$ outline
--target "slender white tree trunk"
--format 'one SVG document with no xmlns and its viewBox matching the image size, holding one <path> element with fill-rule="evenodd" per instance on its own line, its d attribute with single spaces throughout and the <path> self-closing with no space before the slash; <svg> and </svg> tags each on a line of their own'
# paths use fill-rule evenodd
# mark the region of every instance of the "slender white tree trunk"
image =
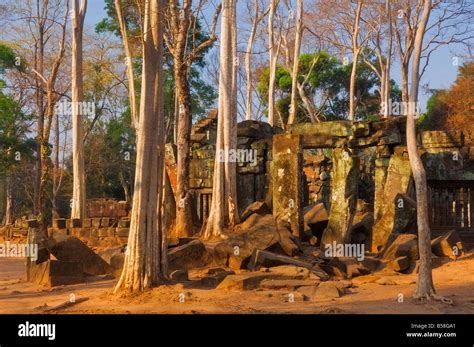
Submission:
<svg viewBox="0 0 474 347">
<path fill-rule="evenodd" d="M 83 119 L 82 108 L 78 105 L 83 102 L 83 44 L 82 40 L 84 20 L 87 4 L 87 0 L 81 0 L 81 6 L 79 6 L 78 0 L 73 0 L 72 8 L 73 14 L 72 27 L 73 31 L 72 38 L 72 71 L 71 82 L 72 95 L 73 140 L 73 190 L 71 218 L 81 219 L 86 217 L 86 198 L 84 161 L 83 134 Z"/>
<path fill-rule="evenodd" d="M 252 20 L 252 25 L 250 34 L 245 55 L 245 64 L 247 85 L 246 88 L 246 120 L 251 120 L 252 116 L 252 99 L 253 85 L 252 81 L 251 60 L 253 46 L 255 39 L 256 34 L 259 20 L 258 21 L 259 13 L 259 7 L 258 0 L 254 0 L 254 6 L 253 4 L 254 12 L 254 16 Z"/>
<path fill-rule="evenodd" d="M 354 28 L 352 36 L 352 44 L 353 54 L 351 75 L 350 80 L 349 103 L 349 120 L 354 123 L 355 119 L 355 109 L 356 105 L 355 100 L 355 85 L 357 73 L 357 68 L 359 57 L 360 52 L 360 48 L 358 42 L 358 38 L 360 30 L 360 23 L 362 7 L 362 1 L 358 0 L 355 19 L 354 24 Z"/>
<path fill-rule="evenodd" d="M 387 19 L 389 27 L 388 36 L 388 48 L 386 62 L 384 68 L 384 72 L 383 79 L 384 77 L 383 94 L 383 101 L 385 105 L 383 117 L 387 119 L 390 115 L 389 105 L 391 100 L 390 93 L 391 95 L 390 75 L 392 55 L 393 43 L 393 26 L 392 19 L 391 6 L 390 1 L 386 1 L 386 11 Z"/>
<path fill-rule="evenodd" d="M 415 118 L 417 109 L 420 75 L 419 69 L 424 35 L 431 10 L 431 0 L 423 0 L 424 4 L 420 22 L 416 30 L 411 74 L 411 81 L 407 121 L 407 143 L 409 158 L 412 170 L 416 188 L 417 212 L 418 237 L 420 260 L 420 267 L 415 295 L 416 298 L 429 298 L 435 294 L 432 276 L 431 259 L 431 241 L 428 210 L 428 199 L 426 173 L 417 147 Z"/>
<path fill-rule="evenodd" d="M 140 104 L 139 125 L 137 131 L 137 152 L 135 178 L 130 230 L 127 249 L 122 274 L 115 288 L 115 292 L 121 289 L 133 291 L 141 291 L 159 283 L 161 277 L 166 276 L 162 271 L 163 258 L 168 255 L 162 251 L 163 244 L 162 219 L 162 192 L 164 145 L 163 147 L 164 125 L 163 90 L 163 19 L 164 0 L 147 0 L 144 7 L 143 47 L 142 87 Z"/>
<path fill-rule="evenodd" d="M 229 153 L 236 149 L 237 140 L 236 123 L 236 67 L 235 63 L 236 45 L 236 34 L 235 30 L 236 22 L 236 0 L 224 0 L 223 4 L 221 24 L 219 94 L 218 128 L 217 133 L 215 167 L 214 165 L 213 193 L 210 212 L 203 238 L 221 237 L 225 225 L 231 226 L 239 220 L 237 207 L 236 170 L 236 162 L 229 160 Z"/>
<path fill-rule="evenodd" d="M 133 58 L 128 37 L 127 29 L 123 12 L 122 5 L 120 0 L 115 0 L 115 7 L 116 11 L 123 43 L 126 60 L 126 70 L 128 82 L 129 96 L 130 108 L 132 117 L 132 124 L 135 129 L 138 127 L 138 107 L 135 89 L 135 85 L 133 69 Z"/>
<path fill-rule="evenodd" d="M 270 6 L 268 22 L 269 48 L 270 73 L 269 77 L 268 100 L 268 121 L 270 125 L 274 126 L 275 114 L 275 86 L 276 72 L 277 62 L 278 56 L 274 31 L 274 19 L 276 11 L 278 4 L 279 0 L 270 0 Z"/>
<path fill-rule="evenodd" d="M 296 118 L 297 111 L 298 109 L 297 105 L 298 85 L 299 56 L 300 55 L 301 45 L 303 30 L 303 0 L 297 0 L 297 21 L 295 43 L 293 59 L 292 84 L 291 94 L 290 113 L 288 121 L 288 124 L 293 124 Z"/>
</svg>

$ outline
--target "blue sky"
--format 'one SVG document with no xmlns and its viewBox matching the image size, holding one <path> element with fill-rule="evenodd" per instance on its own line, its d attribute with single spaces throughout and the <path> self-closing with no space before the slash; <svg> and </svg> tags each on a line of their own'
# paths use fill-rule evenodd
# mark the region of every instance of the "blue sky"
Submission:
<svg viewBox="0 0 474 347">
<path fill-rule="evenodd" d="M 455 81 L 458 71 L 458 67 L 453 64 L 454 53 L 460 47 L 448 47 L 444 46 L 435 51 L 430 60 L 430 64 L 421 82 L 421 86 L 427 84 L 430 89 L 441 89 L 448 88 Z M 88 10 L 86 16 L 86 26 L 92 28 L 107 15 L 104 9 L 105 3 L 103 0 L 91 0 L 88 4 Z M 400 69 L 399 65 L 396 61 L 392 68 L 392 77 L 399 85 L 401 84 L 400 75 Z M 429 97 L 424 88 L 420 87 L 420 99 L 422 110 L 425 110 L 426 103 Z M 466 59 L 460 56 L 458 60 L 460 66 Z"/>
</svg>

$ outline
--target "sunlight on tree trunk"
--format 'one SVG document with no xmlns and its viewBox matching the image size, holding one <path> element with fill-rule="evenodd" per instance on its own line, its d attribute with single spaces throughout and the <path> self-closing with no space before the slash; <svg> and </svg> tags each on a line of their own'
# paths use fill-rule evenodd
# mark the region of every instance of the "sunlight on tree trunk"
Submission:
<svg viewBox="0 0 474 347">
<path fill-rule="evenodd" d="M 288 124 L 293 124 L 296 118 L 298 107 L 297 103 L 298 87 L 299 56 L 300 55 L 301 45 L 303 30 L 303 0 L 297 0 L 297 21 L 296 32 L 295 45 L 293 59 L 292 82 L 291 92 L 290 113 L 288 121 Z"/>
<path fill-rule="evenodd" d="M 158 284 L 163 276 L 161 265 L 167 254 L 162 251 L 163 236 L 162 223 L 162 192 L 163 188 L 164 152 L 163 140 L 164 132 L 163 83 L 163 14 L 164 4 L 163 0 L 146 0 L 144 7 L 144 22 L 142 30 L 143 59 L 142 74 L 142 85 L 140 106 L 139 125 L 137 132 L 137 151 L 135 181 L 128 244 L 121 276 L 113 292 L 123 289 L 131 291 L 140 291 Z"/>
<path fill-rule="evenodd" d="M 424 4 L 422 16 L 417 28 L 414 39 L 414 51 L 411 74 L 411 83 L 407 121 L 407 144 L 410 163 L 412 170 L 416 188 L 418 238 L 420 261 L 420 267 L 415 295 L 415 298 L 429 298 L 435 294 L 435 291 L 432 278 L 431 257 L 431 240 L 428 210 L 428 197 L 426 173 L 417 146 L 415 117 L 417 110 L 418 97 L 420 78 L 419 68 L 423 45 L 423 40 L 427 23 L 431 12 L 431 0 L 424 0 Z"/>
<path fill-rule="evenodd" d="M 219 85 L 219 104 L 215 163 L 214 167 L 213 192 L 209 217 L 203 234 L 203 238 L 221 237 L 225 226 L 232 226 L 239 221 L 237 206 L 236 181 L 236 163 L 229 161 L 229 151 L 235 150 L 237 142 L 235 102 L 236 98 L 235 78 L 236 74 L 235 63 L 236 45 L 235 41 L 236 9 L 235 0 L 223 0 L 221 27 L 220 66 Z"/>
<path fill-rule="evenodd" d="M 72 49 L 71 84 L 73 128 L 72 132 L 73 136 L 73 146 L 72 150 L 73 162 L 73 190 L 71 218 L 80 219 L 86 218 L 86 200 L 85 177 L 84 161 L 83 130 L 83 119 L 82 108 L 78 105 L 84 101 L 83 84 L 83 30 L 85 14 L 87 7 L 87 0 L 81 0 L 81 5 L 79 9 L 78 0 L 73 0 L 72 7 L 73 16 L 72 25 L 73 32 L 72 35 Z"/>
</svg>

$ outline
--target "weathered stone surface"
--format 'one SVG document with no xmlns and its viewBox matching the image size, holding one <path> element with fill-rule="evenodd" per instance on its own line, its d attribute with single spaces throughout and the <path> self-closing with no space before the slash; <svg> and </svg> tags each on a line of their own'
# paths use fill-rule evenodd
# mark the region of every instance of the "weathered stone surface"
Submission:
<svg viewBox="0 0 474 347">
<path fill-rule="evenodd" d="M 348 257 L 336 257 L 331 259 L 329 263 L 322 267 L 336 276 L 340 276 L 340 272 L 344 273 L 348 277 L 346 278 L 351 278 L 363 275 L 370 273 L 370 270 L 365 267 L 361 262 L 354 258 Z M 340 271 L 334 271 L 336 267 Z"/>
<path fill-rule="evenodd" d="M 327 279 L 328 277 L 327 273 L 318 266 L 302 260 L 296 259 L 286 256 L 281 255 L 266 251 L 259 250 L 255 250 L 253 253 L 248 265 L 248 269 L 252 271 L 256 271 L 262 267 L 271 267 L 281 265 L 295 265 L 295 266 L 307 268 L 308 270 L 322 279 Z"/>
<path fill-rule="evenodd" d="M 404 203 L 402 211 L 395 211 L 399 209 L 397 194 L 407 194 L 412 174 L 409 161 L 407 157 L 397 155 L 393 155 L 389 160 L 388 167 L 385 172 L 386 161 L 379 161 L 376 165 L 376 174 L 375 181 L 376 187 L 374 211 L 374 229 L 372 233 L 371 246 L 372 252 L 377 252 L 381 250 L 387 241 L 389 236 L 393 232 L 400 232 L 400 230 L 394 230 L 395 214 L 402 212 L 404 208 L 408 208 L 406 212 L 410 213 L 412 202 L 407 199 L 408 205 Z M 383 189 L 383 195 L 379 193 Z M 405 196 L 400 197 L 405 200 Z M 406 226 L 400 225 L 401 228 Z"/>
<path fill-rule="evenodd" d="M 329 217 L 326 209 L 323 203 L 319 203 L 314 205 L 306 207 L 304 213 L 304 222 L 309 228 L 318 230 L 326 227 L 329 220 Z"/>
<path fill-rule="evenodd" d="M 84 273 L 91 275 L 99 275 L 108 273 L 111 269 L 109 265 L 98 255 L 79 239 L 73 236 L 55 235 L 48 240 L 47 245 L 48 251 L 55 256 L 58 260 L 70 262 L 77 262 L 82 264 Z"/>
<path fill-rule="evenodd" d="M 201 267 L 207 265 L 211 260 L 209 255 L 204 245 L 201 241 L 197 240 L 193 240 L 181 246 L 175 247 L 169 250 L 168 255 L 169 269 L 172 270 L 185 269 L 189 270 L 189 269 Z"/>
<path fill-rule="evenodd" d="M 425 131 L 421 132 L 421 136 L 422 146 L 425 148 L 438 148 L 461 147 L 464 145 L 463 136 L 463 132 L 459 130 L 455 131 Z"/>
<path fill-rule="evenodd" d="M 52 227 L 58 229 L 65 229 L 66 227 L 66 219 L 62 218 L 57 218 L 59 219 L 53 219 L 52 222 Z"/>
<path fill-rule="evenodd" d="M 370 134 L 370 123 L 366 122 L 355 122 L 355 123 L 351 125 L 351 129 L 354 136 L 357 137 L 362 137 L 369 136 Z"/>
<path fill-rule="evenodd" d="M 261 122 L 253 120 L 247 120 L 241 122 L 237 124 L 237 136 L 240 137 L 256 138 L 260 139 L 267 138 L 271 138 L 273 134 L 273 129 L 269 124 L 265 122 Z"/>
<path fill-rule="evenodd" d="M 232 290 L 237 290 L 241 291 L 246 290 L 250 290 L 258 288 L 263 280 L 270 279 L 288 279 L 282 275 L 271 273 L 253 272 L 255 273 L 250 273 L 231 275 L 227 276 L 218 286 L 217 289 Z"/>
<path fill-rule="evenodd" d="M 455 230 L 446 233 L 432 240 L 431 244 L 432 252 L 436 255 L 440 257 L 448 257 L 452 259 L 456 259 L 463 254 L 463 245 L 459 236 Z"/>
<path fill-rule="evenodd" d="M 392 279 L 389 277 L 382 277 L 377 280 L 374 282 L 380 285 L 397 285 L 397 282 Z"/>
<path fill-rule="evenodd" d="M 288 228 L 290 226 L 281 221 L 275 221 L 273 215 L 262 215 L 254 214 L 249 217 L 241 224 L 235 227 L 238 234 L 233 234 L 227 239 L 216 245 L 214 249 L 215 257 L 218 262 L 229 266 L 234 269 L 238 269 L 245 268 L 254 250 L 264 250 L 276 247 L 280 252 L 292 255 L 298 251 L 298 245 L 294 244 L 293 237 Z"/>
<path fill-rule="evenodd" d="M 387 178 L 388 170 L 390 159 L 384 158 L 379 158 L 381 159 L 376 159 L 375 164 L 374 185 L 375 183 L 374 202 L 374 222 L 378 222 L 378 221 L 382 216 L 384 212 L 384 208 L 385 184 Z"/>
<path fill-rule="evenodd" d="M 388 268 L 398 272 L 401 272 L 407 270 L 410 266 L 410 259 L 407 257 L 409 256 L 401 256 L 389 262 L 387 265 Z"/>
<path fill-rule="evenodd" d="M 413 260 L 417 260 L 412 258 L 418 253 L 417 235 L 412 234 L 398 234 L 392 243 L 386 249 L 383 254 L 383 258 L 387 260 L 393 260 L 405 256 Z"/>
<path fill-rule="evenodd" d="M 113 270 L 114 276 L 116 278 L 117 278 L 121 275 L 125 260 L 125 253 L 123 252 L 121 253 L 117 253 L 112 256 L 110 260 L 110 264 Z"/>
<path fill-rule="evenodd" d="M 170 279 L 176 281 L 181 281 L 179 282 L 187 281 L 189 280 L 188 275 L 188 270 L 180 269 L 181 270 L 176 270 L 171 272 L 170 275 Z"/>
<path fill-rule="evenodd" d="M 271 212 L 271 211 L 268 207 L 264 201 L 256 201 L 248 205 L 244 211 L 241 215 L 241 222 L 245 221 L 250 215 L 255 214 L 263 215 L 272 213 Z"/>
<path fill-rule="evenodd" d="M 343 290 L 341 290 L 339 286 L 333 282 L 322 282 L 317 286 L 307 286 L 299 288 L 298 291 L 304 294 L 307 300 L 314 301 L 333 299 L 341 297 L 343 294 Z"/>
<path fill-rule="evenodd" d="M 356 212 L 353 222 L 351 239 L 351 243 L 357 243 L 364 244 L 366 240 L 370 237 L 372 231 L 373 225 L 373 221 L 374 217 L 372 212 Z"/>
<path fill-rule="evenodd" d="M 375 275 L 366 275 L 364 276 L 360 276 L 353 279 L 352 282 L 356 285 L 366 284 L 369 283 L 373 283 L 380 279 L 382 277 Z"/>
<path fill-rule="evenodd" d="M 303 220 L 302 209 L 304 193 L 303 190 L 302 165 L 302 153 L 301 140 L 300 136 L 290 135 L 278 135 L 274 137 L 273 146 L 272 180 L 273 190 L 273 215 L 289 222 L 291 226 L 291 232 L 298 237 L 303 230 Z"/>
<path fill-rule="evenodd" d="M 416 209 L 416 202 L 405 194 L 398 194 L 395 198 L 392 205 L 385 205 L 387 208 L 381 219 L 374 225 L 372 233 L 372 251 L 376 252 L 381 250 L 388 240 L 391 234 L 403 233 L 407 231 L 407 228 L 415 223 Z"/>
<path fill-rule="evenodd" d="M 268 269 L 272 273 L 283 275 L 294 279 L 308 279 L 310 275 L 310 272 L 308 268 L 292 265 L 282 265 L 278 266 L 275 266 Z"/>
<path fill-rule="evenodd" d="M 109 265 L 111 262 L 111 258 L 117 254 L 124 253 L 126 249 L 126 245 L 122 245 L 122 246 L 113 247 L 108 249 L 101 252 L 99 252 L 99 256 L 101 256 Z"/>
<path fill-rule="evenodd" d="M 431 180 L 474 180 L 474 171 L 472 166 L 469 166 L 468 155 L 467 151 L 463 148 L 459 149 L 455 148 L 437 148 L 435 149 L 428 149 L 427 152 L 423 153 L 421 157 L 426 171 L 427 178 Z"/>
<path fill-rule="evenodd" d="M 351 128 L 351 123 L 347 121 L 326 121 L 328 122 L 310 123 L 299 123 L 289 126 L 288 132 L 292 134 L 299 135 L 309 135 L 324 136 L 345 137 L 352 136 L 353 132 Z"/>
<path fill-rule="evenodd" d="M 215 288 L 228 276 L 233 275 L 236 273 L 234 271 L 230 271 L 225 270 L 216 272 L 212 273 L 209 273 L 209 276 L 204 277 L 200 279 L 200 282 L 202 286 L 211 288 Z"/>
<path fill-rule="evenodd" d="M 350 233 L 352 226 L 354 215 L 356 210 L 359 175 L 360 171 L 359 166 L 360 166 L 359 159 L 353 156 L 350 150 L 343 148 L 338 148 L 333 151 L 333 166 L 331 182 L 331 206 L 328 225 L 323 234 L 321 242 L 321 247 L 327 244 L 331 244 L 335 241 L 339 245 L 350 241 Z"/>
<path fill-rule="evenodd" d="M 52 260 L 48 260 L 38 264 L 31 263 L 29 272 L 30 274 L 30 281 L 40 285 L 51 287 L 62 285 L 81 283 L 84 281 L 82 266 L 82 264 L 75 262 Z"/>
</svg>

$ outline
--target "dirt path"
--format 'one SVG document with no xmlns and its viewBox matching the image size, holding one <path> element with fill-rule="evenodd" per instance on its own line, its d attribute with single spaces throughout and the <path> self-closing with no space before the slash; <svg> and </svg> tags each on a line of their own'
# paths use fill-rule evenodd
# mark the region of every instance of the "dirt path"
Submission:
<svg viewBox="0 0 474 347">
<path fill-rule="evenodd" d="M 184 288 L 182 284 L 159 287 L 135 297 L 113 296 L 111 292 L 113 285 L 113 280 L 101 280 L 85 284 L 64 286 L 51 289 L 43 288 L 25 281 L 25 264 L 24 260 L 0 258 L 0 313 L 42 313 L 44 310 L 68 301 L 73 297 L 77 299 L 86 297 L 90 299 L 76 305 L 53 312 L 70 313 L 206 313 L 398 313 L 404 314 L 411 313 L 474 313 L 474 255 L 444 265 L 434 270 L 434 279 L 438 293 L 453 300 L 453 306 L 436 302 L 424 304 L 418 303 L 411 298 L 415 288 L 416 275 L 394 275 L 381 272 L 376 274 L 386 279 L 387 285 L 372 283 L 356 283 L 343 298 L 305 303 L 300 295 L 294 295 L 294 302 L 287 302 L 289 291 L 275 291 L 259 290 L 243 292 L 236 292 L 220 290 L 190 289 Z M 403 302 L 399 302 L 400 294 L 403 294 Z"/>
</svg>

